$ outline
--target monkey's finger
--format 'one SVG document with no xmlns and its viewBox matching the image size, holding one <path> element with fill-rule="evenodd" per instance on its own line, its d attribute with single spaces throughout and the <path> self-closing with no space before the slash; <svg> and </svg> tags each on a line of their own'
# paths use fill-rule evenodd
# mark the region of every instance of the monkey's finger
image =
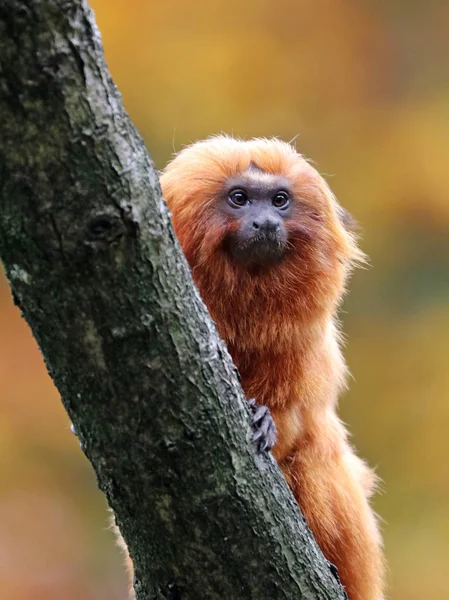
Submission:
<svg viewBox="0 0 449 600">
<path fill-rule="evenodd" d="M 258 429 L 253 435 L 252 440 L 257 443 L 258 442 L 265 436 L 264 432 L 260 429 Z"/>
<path fill-rule="evenodd" d="M 266 437 L 268 436 L 262 435 L 258 436 L 256 433 L 253 437 L 253 441 L 257 446 L 258 452 L 263 452 L 271 450 L 274 444 Z"/>
<path fill-rule="evenodd" d="M 258 424 L 262 422 L 266 418 L 269 413 L 269 409 L 266 406 L 262 405 L 258 405 L 253 414 L 253 424 L 257 425 Z"/>
</svg>

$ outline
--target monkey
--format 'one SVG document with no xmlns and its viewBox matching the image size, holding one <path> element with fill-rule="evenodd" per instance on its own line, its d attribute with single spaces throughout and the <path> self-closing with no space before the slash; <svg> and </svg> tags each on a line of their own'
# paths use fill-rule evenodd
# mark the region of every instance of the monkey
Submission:
<svg viewBox="0 0 449 600">
<path fill-rule="evenodd" d="M 348 433 L 336 413 L 338 397 L 346 385 L 348 371 L 340 349 L 341 337 L 337 314 L 350 274 L 364 259 L 345 212 L 318 171 L 291 145 L 278 139 L 255 138 L 245 141 L 221 134 L 195 143 L 181 150 L 162 172 L 160 179 L 163 195 L 171 212 L 174 229 L 191 270 L 194 281 L 238 370 L 245 395 L 250 399 L 257 431 L 255 437 L 263 448 L 270 447 L 317 542 L 328 561 L 337 567 L 339 576 L 350 600 L 379 600 L 383 597 L 384 561 L 378 523 L 369 501 L 376 487 L 376 476 L 355 453 L 348 441 Z M 276 427 L 270 424 L 270 413 Z"/>
</svg>

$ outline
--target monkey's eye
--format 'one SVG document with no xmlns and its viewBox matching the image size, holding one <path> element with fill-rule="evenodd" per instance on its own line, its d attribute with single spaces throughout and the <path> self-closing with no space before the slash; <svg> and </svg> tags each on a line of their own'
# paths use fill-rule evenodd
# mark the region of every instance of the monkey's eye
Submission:
<svg viewBox="0 0 449 600">
<path fill-rule="evenodd" d="M 289 203 L 290 202 L 288 193 L 284 191 L 278 191 L 273 198 L 272 201 L 273 206 L 277 208 L 284 209 L 288 207 Z"/>
<path fill-rule="evenodd" d="M 228 200 L 231 206 L 242 207 L 248 203 L 248 195 L 244 190 L 240 189 L 235 189 L 237 190 L 233 190 L 229 193 Z"/>
</svg>

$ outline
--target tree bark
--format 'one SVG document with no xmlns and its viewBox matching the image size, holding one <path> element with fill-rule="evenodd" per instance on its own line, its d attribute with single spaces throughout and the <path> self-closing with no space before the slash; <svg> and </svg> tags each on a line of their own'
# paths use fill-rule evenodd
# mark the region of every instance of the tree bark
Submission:
<svg viewBox="0 0 449 600">
<path fill-rule="evenodd" d="M 231 361 L 192 282 L 186 263 L 175 238 L 168 212 L 160 193 L 157 176 L 143 143 L 126 114 L 106 67 L 99 35 L 90 10 L 84 0 L 3 0 L 0 8 L 0 254 L 15 299 L 38 342 L 51 375 L 115 516 L 135 564 L 135 584 L 138 600 L 289 599 L 342 600 L 345 595 L 313 539 L 272 456 L 258 455 L 251 441 L 250 415 Z"/>
</svg>

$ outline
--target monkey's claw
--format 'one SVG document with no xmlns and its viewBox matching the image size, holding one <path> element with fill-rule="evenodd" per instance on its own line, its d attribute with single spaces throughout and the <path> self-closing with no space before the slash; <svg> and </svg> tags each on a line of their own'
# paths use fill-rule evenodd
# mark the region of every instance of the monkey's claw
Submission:
<svg viewBox="0 0 449 600">
<path fill-rule="evenodd" d="M 276 428 L 269 409 L 267 406 L 257 404 L 255 399 L 250 399 L 249 403 L 252 413 L 252 421 L 254 432 L 253 437 L 253 441 L 257 446 L 259 452 L 263 452 L 271 449 L 274 445 L 276 441 Z"/>
</svg>

